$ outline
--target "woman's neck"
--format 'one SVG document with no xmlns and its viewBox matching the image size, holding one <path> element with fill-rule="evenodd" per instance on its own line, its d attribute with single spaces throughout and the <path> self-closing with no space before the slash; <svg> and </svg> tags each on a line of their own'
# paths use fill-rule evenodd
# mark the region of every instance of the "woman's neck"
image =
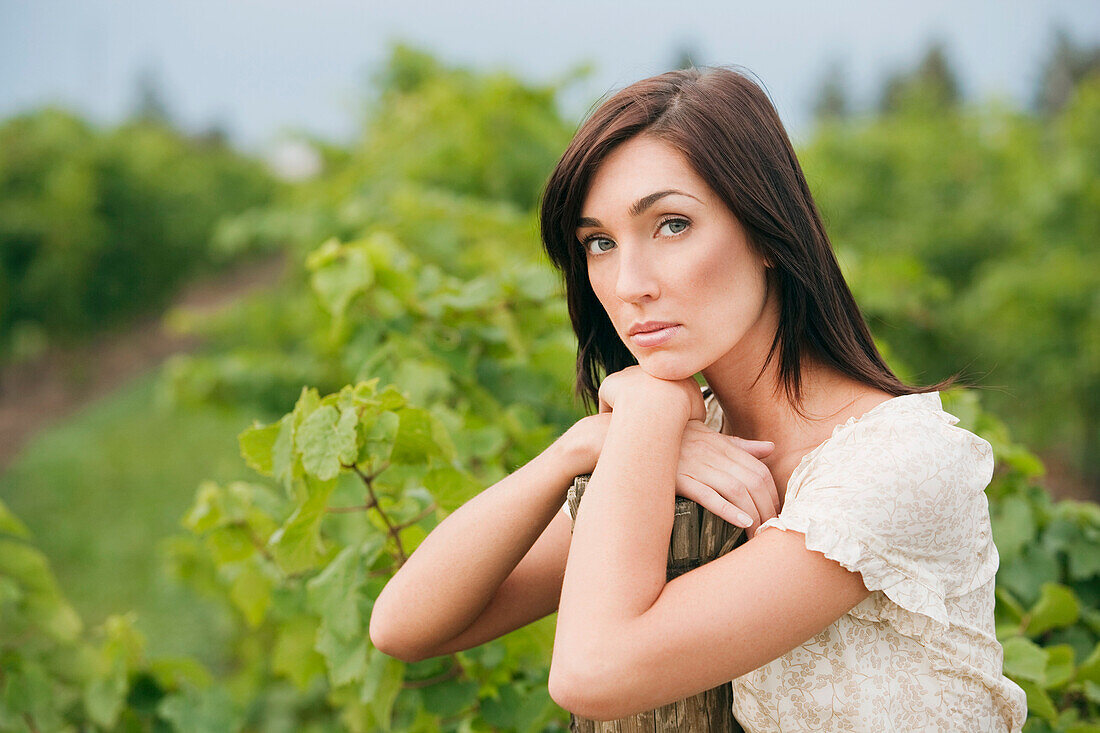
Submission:
<svg viewBox="0 0 1100 733">
<path fill-rule="evenodd" d="M 833 424 L 849 407 L 856 405 L 864 394 L 878 391 L 809 359 L 804 359 L 801 374 L 801 407 L 807 418 L 800 416 L 791 403 L 779 378 L 777 357 L 772 362 L 758 380 L 754 379 L 760 368 L 724 370 L 711 368 L 705 371 L 704 375 L 724 414 L 725 432 L 749 439 L 774 441 L 779 446 L 808 433 L 816 433 L 815 427 L 823 423 Z"/>
</svg>

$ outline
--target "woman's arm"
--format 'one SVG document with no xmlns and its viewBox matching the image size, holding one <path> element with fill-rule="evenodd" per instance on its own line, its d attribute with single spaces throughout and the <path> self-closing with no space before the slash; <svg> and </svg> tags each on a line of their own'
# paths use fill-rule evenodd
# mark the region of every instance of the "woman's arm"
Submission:
<svg viewBox="0 0 1100 733">
<path fill-rule="evenodd" d="M 576 664 L 600 664 L 591 652 L 601 644 L 600 635 L 609 629 L 638 617 L 652 605 L 665 585 L 668 543 L 672 528 L 676 473 L 682 435 L 690 415 L 691 406 L 658 380 L 644 376 L 624 388 L 625 394 L 618 394 L 601 454 L 586 488 L 583 503 L 576 519 L 560 601 L 557 631 L 551 668 L 551 687 L 557 673 Z M 621 372 L 604 382 L 608 386 Z M 646 389 L 630 388 L 641 383 Z"/>
<path fill-rule="evenodd" d="M 597 720 L 624 717 L 706 690 L 744 674 L 777 657 L 821 631 L 868 595 L 860 575 L 806 548 L 800 534 L 771 530 L 725 555 L 666 584 L 665 577 L 679 439 L 693 408 L 660 380 L 637 378 L 620 387 L 600 459 L 588 484 L 575 526 L 562 590 L 549 684 L 552 698 L 568 710 Z"/>
<path fill-rule="evenodd" d="M 569 519 L 559 510 L 575 475 L 592 471 L 610 416 L 605 414 L 582 418 L 533 460 L 462 505 L 434 528 L 387 584 L 373 606 L 369 631 L 372 644 L 385 653 L 410 662 L 475 646 L 551 613 L 557 605 L 569 542 Z"/>
</svg>

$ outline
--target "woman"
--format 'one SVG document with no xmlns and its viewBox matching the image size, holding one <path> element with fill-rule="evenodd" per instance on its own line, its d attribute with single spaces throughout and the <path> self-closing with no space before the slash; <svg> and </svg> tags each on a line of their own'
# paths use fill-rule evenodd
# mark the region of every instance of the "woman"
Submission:
<svg viewBox="0 0 1100 733">
<path fill-rule="evenodd" d="M 842 275 L 786 133 L 765 93 L 744 75 L 722 68 L 671 72 L 636 83 L 610 98 L 582 125 L 547 183 L 541 214 L 543 245 L 565 278 L 570 315 L 579 342 L 577 390 L 600 411 L 577 422 L 543 453 L 454 512 L 431 533 L 381 593 L 371 619 L 371 638 L 381 651 L 410 661 L 469 648 L 558 610 L 549 686 L 552 697 L 566 709 L 595 720 L 621 718 L 733 681 L 733 713 L 747 731 L 848 730 L 1020 731 L 1026 714 L 1025 693 L 1001 674 L 1002 653 L 993 629 L 994 577 L 998 564 L 984 492 L 994 469 L 991 447 L 943 410 L 938 391 L 953 381 L 919 389 L 900 382 L 880 357 Z M 746 530 L 749 541 L 718 559 L 666 583 L 665 568 L 675 494 L 682 494 Z M 574 475 L 592 472 L 573 531 L 560 506 Z M 705 398 L 693 376 L 701 372 L 708 387 Z"/>
</svg>

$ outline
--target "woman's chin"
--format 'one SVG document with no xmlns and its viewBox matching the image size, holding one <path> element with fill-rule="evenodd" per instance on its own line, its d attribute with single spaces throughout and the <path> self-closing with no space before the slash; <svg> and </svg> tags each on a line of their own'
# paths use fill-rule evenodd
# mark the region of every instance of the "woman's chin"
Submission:
<svg viewBox="0 0 1100 733">
<path fill-rule="evenodd" d="M 639 365 L 641 369 L 652 377 L 668 381 L 678 381 L 693 377 L 699 370 L 693 365 L 689 365 L 669 359 L 663 359 L 659 356 L 651 357 L 639 360 Z"/>
</svg>

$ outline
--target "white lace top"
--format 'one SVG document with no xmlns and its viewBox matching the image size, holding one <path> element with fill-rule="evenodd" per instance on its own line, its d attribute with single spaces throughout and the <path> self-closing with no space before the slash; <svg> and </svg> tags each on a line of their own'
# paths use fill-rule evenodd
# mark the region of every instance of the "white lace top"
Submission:
<svg viewBox="0 0 1100 733">
<path fill-rule="evenodd" d="M 804 456 L 789 479 L 781 513 L 760 526 L 803 533 L 807 547 L 860 574 L 871 595 L 819 634 L 784 655 L 732 681 L 734 715 L 748 733 L 817 731 L 967 733 L 1019 733 L 1027 716 L 1026 694 L 1002 673 L 1003 651 L 994 633 L 994 581 L 1000 558 L 993 542 L 985 489 L 992 477 L 994 460 L 990 443 L 957 425 L 959 419 L 943 410 L 939 392 L 894 397 L 836 427 L 829 438 Z M 723 415 L 712 394 L 706 398 L 708 426 L 722 431 Z"/>
<path fill-rule="evenodd" d="M 959 419 L 943 410 L 939 392 L 894 397 L 836 427 L 830 438 L 805 455 L 791 476 L 780 514 L 760 525 L 804 534 L 806 546 L 861 574 L 871 595 L 819 634 L 784 655 L 732 681 L 734 715 L 748 733 L 810 731 L 853 731 L 1020 732 L 1027 713 L 1025 691 L 1002 674 L 1003 651 L 994 634 L 994 581 L 1000 558 L 992 539 L 986 490 L 995 464 L 990 443 L 957 425 Z M 707 400 L 709 426 L 722 430 L 721 409 L 711 395 Z"/>
</svg>

